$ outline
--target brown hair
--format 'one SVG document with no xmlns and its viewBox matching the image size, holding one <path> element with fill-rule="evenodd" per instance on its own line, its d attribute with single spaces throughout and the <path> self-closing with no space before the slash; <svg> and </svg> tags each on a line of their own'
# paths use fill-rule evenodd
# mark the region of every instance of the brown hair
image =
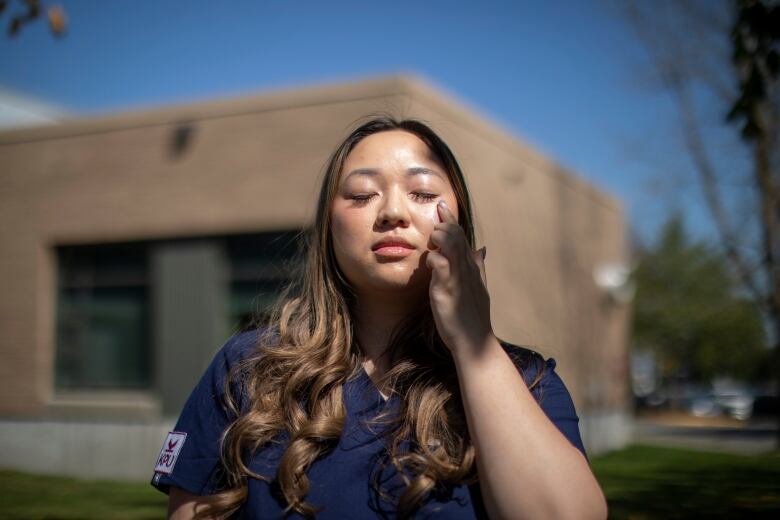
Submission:
<svg viewBox="0 0 780 520">
<path fill-rule="evenodd" d="M 228 405 L 237 418 L 223 434 L 221 464 L 224 483 L 223 490 L 209 499 L 201 515 L 230 516 L 246 499 L 248 478 L 269 479 L 250 470 L 246 460 L 286 431 L 290 439 L 277 466 L 276 482 L 289 510 L 312 516 L 318 509 L 305 501 L 309 490 L 307 471 L 314 461 L 336 447 L 346 418 L 342 395 L 343 385 L 360 371 L 359 350 L 353 335 L 353 294 L 335 259 L 331 235 L 330 210 L 345 159 L 356 145 L 368 135 L 394 130 L 408 131 L 424 141 L 446 170 L 457 200 L 459 221 L 473 250 L 474 234 L 470 201 L 463 174 L 451 150 L 429 127 L 418 121 L 378 117 L 359 126 L 339 145 L 330 158 L 324 174 L 314 223 L 306 232 L 306 247 L 301 273 L 286 290 L 265 324 L 256 349 L 229 378 L 227 385 L 238 386 L 247 406 L 242 410 L 228 391 Z M 395 468 L 407 484 L 395 500 L 398 516 L 409 517 L 435 487 L 475 482 L 476 476 L 475 458 L 459 394 L 456 371 L 452 357 L 437 333 L 427 299 L 419 309 L 410 309 L 409 317 L 398 326 L 390 341 L 389 351 L 393 353 L 393 367 L 385 377 L 382 385 L 401 397 L 400 409 L 385 419 L 389 425 L 387 457 L 383 468 Z M 386 490 L 377 490 L 384 496 L 389 496 Z"/>
</svg>

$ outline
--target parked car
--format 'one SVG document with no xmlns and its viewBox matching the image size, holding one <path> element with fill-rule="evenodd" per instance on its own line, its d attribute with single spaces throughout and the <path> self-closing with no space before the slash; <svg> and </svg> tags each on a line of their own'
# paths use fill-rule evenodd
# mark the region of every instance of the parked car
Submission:
<svg viewBox="0 0 780 520">
<path fill-rule="evenodd" d="M 736 392 L 728 394 L 709 394 L 695 397 L 691 399 L 688 409 L 691 414 L 698 417 L 714 417 L 724 415 L 728 415 L 738 420 L 746 420 L 750 419 L 753 413 L 753 408 L 755 397 L 746 392 Z"/>
</svg>

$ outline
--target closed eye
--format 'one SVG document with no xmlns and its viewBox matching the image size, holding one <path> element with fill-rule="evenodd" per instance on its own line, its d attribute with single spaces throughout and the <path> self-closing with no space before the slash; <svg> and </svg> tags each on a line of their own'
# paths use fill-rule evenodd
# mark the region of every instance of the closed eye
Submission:
<svg viewBox="0 0 780 520">
<path fill-rule="evenodd" d="M 437 194 L 416 192 L 412 194 L 413 201 L 422 202 L 431 202 L 439 196 Z"/>
<path fill-rule="evenodd" d="M 359 195 L 353 195 L 348 198 L 353 201 L 355 205 L 360 206 L 367 204 L 376 194 L 361 194 Z"/>
</svg>

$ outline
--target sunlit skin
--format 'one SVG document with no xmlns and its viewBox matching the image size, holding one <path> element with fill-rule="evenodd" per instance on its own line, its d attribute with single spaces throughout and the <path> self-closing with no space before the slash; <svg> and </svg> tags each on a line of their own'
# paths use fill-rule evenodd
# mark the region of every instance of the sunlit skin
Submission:
<svg viewBox="0 0 780 520">
<path fill-rule="evenodd" d="M 336 260 L 356 295 L 358 303 L 355 310 L 356 333 L 364 358 L 364 368 L 376 382 L 388 367 L 386 343 L 397 323 L 431 292 L 431 254 L 436 255 L 440 245 L 433 241 L 435 228 L 443 226 L 440 206 L 442 202 L 451 208 L 451 217 L 457 221 L 458 210 L 455 194 L 445 170 L 438 159 L 423 141 L 413 134 L 403 131 L 388 131 L 371 135 L 360 141 L 346 157 L 339 180 L 337 193 L 331 205 L 331 231 Z M 377 242 L 397 239 L 406 241 L 408 249 L 392 248 L 377 250 Z"/>
<path fill-rule="evenodd" d="M 368 136 L 358 143 L 345 160 L 339 181 L 337 194 L 331 208 L 331 229 L 336 259 L 344 275 L 362 299 L 384 296 L 404 299 L 417 297 L 428 288 L 431 273 L 425 264 L 425 252 L 434 248 L 429 239 L 435 224 L 439 222 L 437 203 L 443 199 L 452 209 L 457 219 L 457 207 L 455 195 L 443 167 L 425 144 L 415 135 L 402 131 L 387 131 Z M 376 252 L 372 248 L 378 241 L 393 237 L 404 239 L 411 247 L 410 254 L 403 256 L 401 251 Z"/>
</svg>

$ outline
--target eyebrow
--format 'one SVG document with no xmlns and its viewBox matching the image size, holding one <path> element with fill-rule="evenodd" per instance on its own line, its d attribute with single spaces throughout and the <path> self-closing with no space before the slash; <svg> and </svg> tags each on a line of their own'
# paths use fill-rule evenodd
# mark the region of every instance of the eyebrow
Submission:
<svg viewBox="0 0 780 520">
<path fill-rule="evenodd" d="M 432 175 L 443 178 L 442 174 L 435 170 L 423 167 L 412 167 L 407 169 L 406 176 L 425 175 Z M 354 175 L 377 176 L 380 172 L 380 170 L 376 168 L 359 168 L 351 171 L 345 178 L 345 180 Z"/>
</svg>

